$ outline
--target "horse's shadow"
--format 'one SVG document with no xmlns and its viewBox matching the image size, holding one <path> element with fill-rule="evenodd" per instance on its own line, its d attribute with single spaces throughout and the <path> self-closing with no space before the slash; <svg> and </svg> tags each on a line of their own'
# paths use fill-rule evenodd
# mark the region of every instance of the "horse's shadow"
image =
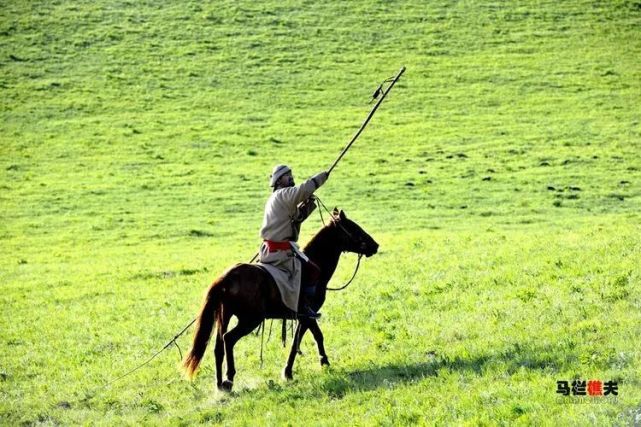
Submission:
<svg viewBox="0 0 641 427">
<path fill-rule="evenodd" d="M 323 393 L 332 398 L 341 398 L 348 393 L 352 392 L 369 391 L 381 388 L 392 388 L 398 385 L 416 383 L 428 378 L 437 378 L 441 369 L 476 375 L 483 375 L 485 369 L 499 363 L 505 370 L 508 375 L 516 372 L 523 368 L 533 370 L 557 369 L 568 360 L 556 360 L 554 356 L 542 349 L 534 350 L 519 349 L 489 355 L 483 354 L 467 358 L 460 357 L 450 358 L 432 355 L 427 356 L 426 361 L 406 364 L 396 363 L 370 367 L 349 371 L 340 369 L 328 374 L 322 382 L 321 388 Z"/>
<path fill-rule="evenodd" d="M 322 383 L 321 390 L 330 398 L 341 398 L 348 393 L 355 392 L 369 391 L 381 388 L 392 388 L 400 384 L 407 384 L 421 381 L 429 377 L 437 377 L 440 369 L 448 366 L 448 361 L 441 359 L 407 364 L 395 363 L 369 367 L 350 371 L 338 370 L 329 374 Z M 470 366 L 464 367 L 461 362 L 457 362 L 460 368 L 467 369 L 480 362 L 469 362 Z"/>
<path fill-rule="evenodd" d="M 322 393 L 331 398 L 336 398 L 340 399 L 350 392 L 357 392 L 368 391 L 381 388 L 390 388 L 400 384 L 416 382 L 420 381 L 428 377 L 434 377 L 438 376 L 438 371 L 442 366 L 441 361 L 435 361 L 431 362 L 423 362 L 411 364 L 391 364 L 371 367 L 349 371 L 339 369 L 330 373 L 324 379 L 321 384 Z"/>
<path fill-rule="evenodd" d="M 423 355 L 424 361 L 404 363 L 373 364 L 364 368 L 351 370 L 334 365 L 323 374 L 315 378 L 313 387 L 318 397 L 325 396 L 335 399 L 342 399 L 346 394 L 370 391 L 385 388 L 391 389 L 401 385 L 417 383 L 429 378 L 436 379 L 443 370 L 480 376 L 493 367 L 500 366 L 508 376 L 524 369 L 539 371 L 550 370 L 557 373 L 563 366 L 576 362 L 577 355 L 565 352 L 561 355 L 550 347 L 524 346 L 516 344 L 494 352 L 472 355 L 451 357 L 430 352 Z M 284 383 L 268 381 L 269 392 L 284 392 L 287 388 Z M 254 393 L 256 389 L 240 391 L 241 394 Z"/>
</svg>

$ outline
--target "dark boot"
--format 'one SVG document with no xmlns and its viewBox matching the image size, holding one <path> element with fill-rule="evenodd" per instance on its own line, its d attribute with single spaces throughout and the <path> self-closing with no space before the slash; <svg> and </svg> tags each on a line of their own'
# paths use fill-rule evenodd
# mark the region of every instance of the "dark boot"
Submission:
<svg viewBox="0 0 641 427">
<path fill-rule="evenodd" d="M 298 318 L 300 318 L 317 319 L 321 317 L 321 314 L 316 312 L 312 310 L 310 306 L 306 304 L 299 311 L 297 315 Z"/>
<path fill-rule="evenodd" d="M 314 294 L 315 296 L 315 286 L 305 286 L 301 291 L 300 300 L 299 305 L 298 318 L 303 318 L 318 319 L 321 315 L 315 311 L 311 308 Z"/>
</svg>

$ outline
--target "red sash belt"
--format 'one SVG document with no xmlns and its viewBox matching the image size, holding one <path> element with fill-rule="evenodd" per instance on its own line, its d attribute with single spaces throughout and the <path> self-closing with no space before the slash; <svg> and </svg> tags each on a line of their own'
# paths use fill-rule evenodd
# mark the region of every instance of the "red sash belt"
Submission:
<svg viewBox="0 0 641 427">
<path fill-rule="evenodd" d="M 284 250 L 290 250 L 292 249 L 291 245 L 289 241 L 278 241 L 264 240 L 269 252 L 274 252 Z"/>
</svg>

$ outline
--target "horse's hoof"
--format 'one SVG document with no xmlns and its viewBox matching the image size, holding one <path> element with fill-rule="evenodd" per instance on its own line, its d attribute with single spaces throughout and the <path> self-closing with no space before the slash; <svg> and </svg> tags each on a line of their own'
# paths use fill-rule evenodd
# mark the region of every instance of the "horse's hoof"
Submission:
<svg viewBox="0 0 641 427">
<path fill-rule="evenodd" d="M 282 374 L 283 378 L 289 381 L 292 380 L 293 380 L 293 375 L 291 369 L 288 369 L 287 367 L 283 370 Z"/>
<path fill-rule="evenodd" d="M 330 366 L 329 360 L 328 360 L 327 356 L 324 356 L 320 358 L 320 362 L 321 366 Z"/>
<path fill-rule="evenodd" d="M 223 381 L 221 385 L 218 386 L 219 390 L 226 392 L 230 392 L 232 391 L 233 383 L 232 381 L 226 380 L 224 381 Z"/>
</svg>

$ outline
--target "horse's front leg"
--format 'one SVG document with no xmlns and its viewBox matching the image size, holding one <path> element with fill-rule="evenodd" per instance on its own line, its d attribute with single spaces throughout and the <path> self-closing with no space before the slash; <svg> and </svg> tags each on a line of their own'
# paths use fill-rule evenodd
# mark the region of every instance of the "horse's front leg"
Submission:
<svg viewBox="0 0 641 427">
<path fill-rule="evenodd" d="M 320 358 L 320 362 L 321 366 L 329 366 L 330 364 L 327 357 L 324 346 L 324 338 L 321 330 L 316 320 L 315 319 L 311 319 L 308 326 L 317 344 Z"/>
<path fill-rule="evenodd" d="M 293 380 L 293 365 L 302 340 L 303 336 L 309 327 L 307 319 L 301 319 L 298 324 L 295 334 L 294 340 L 292 344 L 291 350 L 288 358 L 286 366 L 283 371 L 283 377 L 288 380 Z"/>
</svg>

